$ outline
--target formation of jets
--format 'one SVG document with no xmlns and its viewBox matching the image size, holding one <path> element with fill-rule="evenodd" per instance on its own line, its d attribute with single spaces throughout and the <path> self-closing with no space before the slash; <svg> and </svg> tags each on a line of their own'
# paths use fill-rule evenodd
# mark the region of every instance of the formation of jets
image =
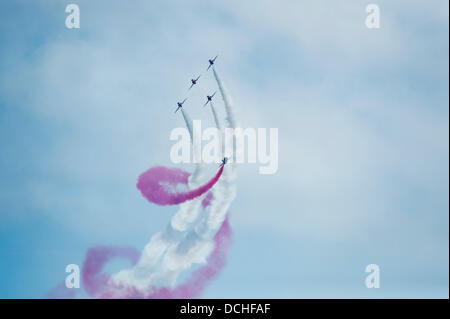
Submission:
<svg viewBox="0 0 450 319">
<path fill-rule="evenodd" d="M 201 74 L 196 78 L 190 79 L 191 83 L 191 84 L 188 90 L 189 90 L 195 85 L 196 85 L 199 80 L 201 76 Z M 218 55 L 217 54 L 214 58 L 210 59 L 208 59 L 209 64 L 207 70 L 205 71 L 207 71 L 213 66 L 216 59 L 217 59 Z M 212 102 L 213 97 L 215 96 L 216 92 L 215 92 L 211 95 L 207 95 L 207 100 L 203 107 L 205 107 L 208 103 Z M 180 109 L 182 108 L 184 103 L 186 102 L 187 98 L 186 98 L 181 102 L 177 102 L 177 108 L 174 113 L 175 113 Z M 220 167 L 224 166 L 227 163 L 228 159 L 227 157 L 224 157 L 220 165 Z"/>
<path fill-rule="evenodd" d="M 191 81 L 191 84 L 188 90 L 189 90 L 195 85 L 196 85 L 199 80 L 201 76 L 201 73 L 197 78 L 193 78 L 189 81 Z M 209 64 L 207 70 L 207 72 L 214 63 L 218 56 L 217 54 L 214 58 L 210 59 L 208 59 Z M 183 107 L 183 103 L 185 102 L 187 98 L 181 102 L 177 102 L 177 108 L 175 111 L 175 113 L 181 108 Z M 216 92 L 215 92 L 211 95 L 207 95 L 207 102 L 203 105 L 205 106 L 210 102 L 214 96 Z"/>
</svg>

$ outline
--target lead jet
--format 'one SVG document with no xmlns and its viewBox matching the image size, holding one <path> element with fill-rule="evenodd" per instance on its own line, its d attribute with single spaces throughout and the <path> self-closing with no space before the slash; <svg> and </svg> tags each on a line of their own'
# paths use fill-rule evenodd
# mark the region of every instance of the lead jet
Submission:
<svg viewBox="0 0 450 319">
<path fill-rule="evenodd" d="M 207 101 L 204 105 L 203 107 L 205 107 L 208 103 L 212 101 L 212 99 L 216 93 L 215 91 L 211 96 L 207 95 Z"/>
<path fill-rule="evenodd" d="M 187 99 L 186 97 L 182 102 L 177 102 L 178 107 L 177 108 L 174 113 L 176 113 L 181 107 L 182 109 L 183 104 Z"/>
<path fill-rule="evenodd" d="M 189 86 L 189 90 L 196 84 L 199 79 L 201 75 L 200 75 L 195 79 L 191 79 L 191 83 L 192 83 L 190 87 Z"/>
<path fill-rule="evenodd" d="M 214 64 L 215 61 L 218 56 L 217 54 L 213 59 L 209 59 L 208 61 L 209 63 L 209 67 L 208 65 L 207 71 L 208 71 L 210 67 Z"/>
</svg>

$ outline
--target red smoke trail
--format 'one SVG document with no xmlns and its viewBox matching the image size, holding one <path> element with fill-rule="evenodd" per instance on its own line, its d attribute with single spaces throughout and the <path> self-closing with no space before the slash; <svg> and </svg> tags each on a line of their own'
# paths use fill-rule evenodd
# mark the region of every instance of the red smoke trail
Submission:
<svg viewBox="0 0 450 319">
<path fill-rule="evenodd" d="M 84 288 L 89 295 L 95 298 L 189 298 L 197 297 L 203 291 L 207 284 L 219 274 L 220 270 L 224 267 L 231 243 L 231 237 L 232 233 L 227 216 L 214 238 L 214 248 L 205 265 L 194 271 L 185 282 L 173 288 L 151 288 L 146 292 L 142 292 L 134 287 L 127 286 L 119 287 L 112 284 L 110 275 L 102 272 L 105 265 L 113 258 L 126 258 L 135 266 L 139 258 L 140 252 L 133 248 L 129 247 L 102 246 L 94 247 L 88 250 L 83 266 L 82 275 Z M 187 185 L 189 173 L 179 169 L 160 167 L 151 168 L 140 176 L 137 185 L 141 192 L 149 201 L 159 205 L 175 205 L 195 198 L 204 194 L 211 189 L 221 176 L 223 169 L 223 165 L 214 177 L 206 184 L 196 189 L 185 192 L 174 192 L 173 190 L 178 184 Z M 63 291 L 63 283 L 52 290 L 47 297 L 54 298 L 73 298 L 75 294 L 68 294 Z M 209 206 L 213 197 L 212 193 L 208 193 L 202 202 L 203 209 Z"/>
<path fill-rule="evenodd" d="M 143 196 L 153 203 L 160 205 L 176 205 L 191 200 L 204 194 L 218 181 L 223 171 L 223 165 L 219 170 L 215 176 L 207 183 L 199 188 L 186 192 L 175 192 L 162 183 L 169 183 L 169 187 L 174 187 L 178 184 L 188 184 L 188 178 L 190 174 L 180 169 L 158 166 L 150 169 L 141 175 L 138 180 L 137 187 L 141 192 Z"/>
</svg>

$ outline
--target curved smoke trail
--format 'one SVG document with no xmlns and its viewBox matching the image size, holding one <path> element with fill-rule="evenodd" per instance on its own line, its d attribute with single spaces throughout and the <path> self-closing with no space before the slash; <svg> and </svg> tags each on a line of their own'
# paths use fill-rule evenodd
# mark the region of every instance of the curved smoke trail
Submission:
<svg viewBox="0 0 450 319">
<path fill-rule="evenodd" d="M 188 173 L 180 169 L 158 166 L 150 169 L 140 176 L 136 187 L 141 191 L 142 195 L 151 202 L 160 205 L 176 205 L 191 200 L 204 194 L 218 181 L 223 171 L 223 165 L 219 170 L 215 176 L 207 183 L 193 190 L 186 192 L 173 192 L 163 183 L 168 183 L 187 184 L 189 175 Z"/>
<path fill-rule="evenodd" d="M 136 250 L 127 252 L 126 250 L 117 250 L 117 247 L 98 247 L 92 248 L 88 251 L 88 255 L 83 268 L 83 283 L 87 287 L 87 291 L 92 297 L 99 298 L 146 298 L 151 299 L 174 298 L 194 298 L 199 296 L 204 290 L 209 282 L 217 276 L 225 265 L 227 256 L 231 245 L 231 241 L 232 231 L 227 217 L 214 238 L 214 242 L 215 246 L 207 261 L 207 263 L 192 273 L 186 281 L 175 287 L 148 288 L 145 292 L 133 286 L 122 286 L 113 284 L 110 275 L 103 273 L 102 270 L 107 263 L 113 258 L 123 258 L 132 260 L 136 258 L 129 256 L 140 253 Z"/>
<path fill-rule="evenodd" d="M 213 73 L 217 83 L 223 99 L 227 116 L 227 120 L 229 127 L 234 128 L 236 128 L 237 124 L 236 118 L 232 104 L 232 102 L 231 98 L 227 92 L 226 88 L 224 84 L 214 66 L 211 68 L 213 69 Z"/>
<path fill-rule="evenodd" d="M 87 293 L 93 297 L 98 298 L 193 298 L 198 296 L 204 289 L 209 282 L 216 277 L 225 264 L 228 253 L 231 243 L 231 229 L 227 218 L 219 230 L 214 237 L 214 247 L 212 252 L 208 258 L 207 263 L 192 273 L 190 277 L 183 283 L 175 287 L 148 287 L 144 289 L 131 285 L 125 283 L 117 284 L 111 276 L 102 272 L 105 265 L 113 258 L 123 258 L 128 259 L 134 266 L 137 262 L 140 254 L 136 249 L 127 247 L 95 247 L 90 249 L 87 254 L 83 267 L 83 283 Z M 166 177 L 165 181 L 174 186 L 179 183 L 187 183 L 187 179 L 181 180 L 179 178 L 180 172 L 171 170 Z M 202 202 L 203 208 L 207 208 L 213 199 L 212 193 L 208 193 L 208 195 Z M 215 177 L 220 177 L 224 167 L 221 168 Z M 169 191 L 163 196 L 171 196 Z M 186 171 L 182 175 L 189 175 Z M 174 177 L 172 180 L 170 176 Z"/>
</svg>

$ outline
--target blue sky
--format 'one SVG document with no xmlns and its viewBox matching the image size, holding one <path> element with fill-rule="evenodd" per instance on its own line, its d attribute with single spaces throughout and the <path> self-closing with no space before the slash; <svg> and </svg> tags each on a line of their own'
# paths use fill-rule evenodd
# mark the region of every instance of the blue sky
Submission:
<svg viewBox="0 0 450 319">
<path fill-rule="evenodd" d="M 239 168 L 238 195 L 231 208 L 234 242 L 228 264 L 218 279 L 209 286 L 203 297 L 284 298 L 335 297 L 339 298 L 448 297 L 449 187 L 448 1 L 375 1 L 381 8 L 381 29 L 369 30 L 364 26 L 366 1 L 261 1 L 255 2 L 229 1 L 74 1 L 81 9 L 81 29 L 71 31 L 64 26 L 66 1 L 2 1 L 0 5 L 0 298 L 39 298 L 65 277 L 65 265 L 82 262 L 87 249 L 96 244 L 127 244 L 142 249 L 152 234 L 164 228 L 176 209 L 151 205 L 134 188 L 138 175 L 153 165 L 170 165 L 170 130 L 183 125 L 182 118 L 173 114 L 176 101 L 184 97 L 190 78 L 206 69 L 206 59 L 220 53 L 217 66 L 233 98 L 242 127 L 277 127 L 279 131 L 279 169 L 275 175 L 258 175 L 258 165 L 243 165 Z M 381 289 L 367 289 L 364 284 L 366 264 L 377 263 L 381 270 Z M 199 101 L 216 86 L 210 74 L 205 76 L 190 100 Z M 193 103 L 187 107 L 192 118 L 212 121 L 211 117 Z"/>
</svg>

